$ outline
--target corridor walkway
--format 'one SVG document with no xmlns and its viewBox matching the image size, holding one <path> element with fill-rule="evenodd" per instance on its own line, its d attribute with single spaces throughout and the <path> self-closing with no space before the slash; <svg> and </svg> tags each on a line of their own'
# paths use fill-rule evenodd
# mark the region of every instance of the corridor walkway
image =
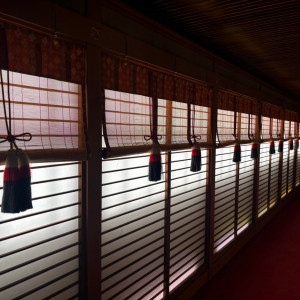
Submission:
<svg viewBox="0 0 300 300">
<path fill-rule="evenodd" d="M 298 188 L 298 194 L 294 200 L 290 201 L 284 209 L 222 270 L 205 286 L 204 286 L 192 300 L 210 300 L 214 299 L 223 300 L 300 300 L 300 192 Z"/>
</svg>

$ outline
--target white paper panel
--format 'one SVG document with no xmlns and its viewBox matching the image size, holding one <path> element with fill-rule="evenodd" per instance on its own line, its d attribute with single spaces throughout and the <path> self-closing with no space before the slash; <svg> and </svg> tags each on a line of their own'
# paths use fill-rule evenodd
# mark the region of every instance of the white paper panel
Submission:
<svg viewBox="0 0 300 300">
<path fill-rule="evenodd" d="M 194 173 L 190 171 L 191 161 L 191 151 L 173 152 L 171 159 L 171 221 L 170 228 L 171 232 L 170 239 L 170 284 L 171 282 L 170 290 L 174 289 L 185 279 L 192 274 L 191 269 L 195 270 L 201 266 L 204 262 L 205 240 L 205 214 L 206 202 L 207 160 L 207 150 L 201 149 L 202 158 L 201 165 L 201 171 Z"/>
<path fill-rule="evenodd" d="M 279 159 L 278 146 L 279 142 L 277 140 L 275 143 L 275 154 L 272 154 L 271 157 L 271 165 L 270 184 L 270 207 L 271 207 L 277 203 L 278 199 L 278 191 L 279 163 Z"/>
<path fill-rule="evenodd" d="M 238 230 L 244 228 L 248 227 L 252 222 L 253 197 L 254 187 L 254 161 L 251 157 L 251 145 L 243 145 L 241 149 L 242 149 L 242 155 L 243 159 L 239 164 L 239 180 L 238 203 L 238 221 L 237 228 Z"/>
<path fill-rule="evenodd" d="M 78 294 L 79 242 L 78 226 L 79 222 L 79 192 L 71 190 L 79 188 L 79 167 L 77 162 L 64 165 L 63 163 L 51 164 L 32 164 L 32 179 L 33 209 L 17 214 L 0 214 L 0 238 L 4 239 L 0 243 L 0 299 L 12 299 L 21 295 L 28 293 L 23 299 L 41 299 L 56 293 L 56 299 L 63 299 L 59 291 L 72 284 L 72 290 L 63 292 L 71 296 Z M 75 269 L 75 271 L 71 274 L 56 281 L 58 277 Z M 3 165 L 0 174 L 1 194 L 2 198 L 2 189 Z M 52 196 L 52 194 L 61 192 L 65 194 Z M 58 221 L 59 224 L 46 227 Z M 73 175 L 74 179 L 64 179 Z M 73 220 L 62 222 L 69 218 L 73 218 Z M 55 263 L 63 265 L 55 267 Z M 56 282 L 48 285 L 50 281 Z M 25 230 L 30 232 L 24 234 Z M 37 291 L 31 292 L 34 288 Z M 34 197 L 43 197 L 37 199 Z M 50 182 L 44 181 L 53 180 Z"/>
<path fill-rule="evenodd" d="M 33 136 L 32 140 L 25 143 L 21 141 L 18 142 L 19 147 L 27 149 L 77 149 L 82 146 L 78 142 L 83 139 L 81 135 L 82 126 L 80 125 L 82 116 L 81 107 L 81 86 L 56 80 L 29 75 L 21 74 L 13 72 L 9 72 L 10 80 L 10 88 L 12 119 L 12 133 L 16 135 L 26 132 L 30 132 Z M 0 135 L 5 136 L 7 135 L 4 119 L 4 110 L 0 109 Z M 7 149 L 7 143 L 1 143 L 0 148 L 3 151 Z M 7 76 L 6 71 L 3 71 L 3 77 L 5 84 L 7 81 Z M 7 85 L 5 85 L 5 99 L 8 100 L 7 91 Z M 0 102 L 2 108 L 2 93 L 0 93 Z"/>
<path fill-rule="evenodd" d="M 270 143 L 268 142 L 260 144 L 259 166 L 259 178 L 258 199 L 258 215 L 259 217 L 263 215 L 268 209 L 268 196 L 269 174 L 269 159 Z"/>
<path fill-rule="evenodd" d="M 216 252 L 220 250 L 224 247 L 234 238 L 235 216 L 235 196 L 236 174 L 236 163 L 232 162 L 234 150 L 234 147 L 226 147 L 224 148 L 216 149 L 216 156 L 215 179 L 216 184 L 215 191 L 215 204 L 214 227 L 215 228 L 214 235 L 214 251 Z"/>
<path fill-rule="evenodd" d="M 128 297 L 136 300 L 141 295 L 146 295 L 144 299 L 148 299 L 148 294 L 159 293 L 163 288 L 162 278 L 163 270 L 164 240 L 164 228 L 165 184 L 164 180 L 154 183 L 148 181 L 148 172 L 149 156 L 144 154 L 133 157 L 128 157 L 124 159 L 103 160 L 103 171 L 104 169 L 102 191 L 103 195 L 102 228 L 102 299 L 124 299 Z M 164 163 L 164 154 L 162 157 Z"/>
<path fill-rule="evenodd" d="M 289 163 L 288 180 L 288 193 L 289 193 L 293 190 L 293 186 L 294 168 L 294 163 L 295 149 L 295 142 L 293 141 L 294 146 L 294 150 L 289 150 Z"/>
<path fill-rule="evenodd" d="M 282 174 L 282 179 L 281 194 L 281 198 L 285 197 L 287 194 L 288 183 L 287 179 L 288 175 L 288 157 L 289 147 L 289 143 L 290 142 L 287 141 L 283 142 L 283 157 Z"/>
</svg>

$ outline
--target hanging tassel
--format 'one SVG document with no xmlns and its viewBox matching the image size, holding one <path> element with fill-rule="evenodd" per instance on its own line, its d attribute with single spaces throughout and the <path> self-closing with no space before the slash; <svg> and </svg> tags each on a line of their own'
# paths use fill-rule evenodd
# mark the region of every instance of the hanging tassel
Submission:
<svg viewBox="0 0 300 300">
<path fill-rule="evenodd" d="M 18 165 L 18 160 L 16 152 L 16 150 L 9 150 L 6 159 L 4 174 L 3 191 L 2 204 L 1 208 L 1 212 L 6 213 L 17 213 L 20 211 L 18 210 L 17 195 L 18 189 L 17 184 L 19 172 Z"/>
<path fill-rule="evenodd" d="M 161 180 L 161 171 L 162 167 L 161 162 L 161 157 L 160 146 L 158 142 L 156 141 L 154 141 L 150 152 L 149 169 L 149 181 L 157 181 Z"/>
<path fill-rule="evenodd" d="M 289 142 L 289 146 L 290 150 L 293 150 L 294 149 L 293 145 L 293 141 L 292 138 Z"/>
<path fill-rule="evenodd" d="M 19 175 L 18 188 L 19 206 L 19 210 L 22 211 L 32 208 L 31 187 L 31 172 L 28 157 L 24 151 L 20 149 L 17 149 L 17 155 L 19 159 Z"/>
<path fill-rule="evenodd" d="M 295 142 L 295 148 L 298 149 L 299 149 L 299 139 L 296 139 Z"/>
<path fill-rule="evenodd" d="M 269 153 L 271 154 L 275 154 L 275 145 L 273 139 L 270 143 L 270 148 Z"/>
<path fill-rule="evenodd" d="M 257 159 L 258 157 L 258 144 L 255 142 L 253 142 L 251 149 L 251 158 L 253 159 Z"/>
<path fill-rule="evenodd" d="M 283 142 L 281 139 L 279 142 L 278 148 L 278 152 L 281 153 L 283 152 Z"/>
<path fill-rule="evenodd" d="M 195 142 L 194 143 L 192 149 L 192 153 L 191 164 L 190 171 L 195 172 L 197 172 L 201 170 L 201 151 L 199 143 Z"/>
<path fill-rule="evenodd" d="M 1 212 L 6 213 L 18 213 L 26 210 L 32 208 L 31 198 L 30 175 L 30 170 L 27 155 L 20 149 L 16 150 L 9 150 L 7 155 L 4 173 L 3 196 L 2 201 Z"/>
<path fill-rule="evenodd" d="M 241 160 L 241 148 L 239 143 L 237 142 L 236 141 L 234 148 L 233 162 L 240 162 Z"/>
</svg>

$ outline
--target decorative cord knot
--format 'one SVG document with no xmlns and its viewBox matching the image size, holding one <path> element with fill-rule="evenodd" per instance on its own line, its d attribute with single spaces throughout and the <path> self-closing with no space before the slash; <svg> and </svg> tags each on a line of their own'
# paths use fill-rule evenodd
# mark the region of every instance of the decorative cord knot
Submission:
<svg viewBox="0 0 300 300">
<path fill-rule="evenodd" d="M 7 142 L 12 143 L 15 145 L 16 149 L 18 149 L 15 142 L 16 140 L 18 141 L 22 141 L 26 142 L 31 140 L 32 138 L 32 134 L 28 132 L 23 133 L 18 135 L 13 135 L 10 133 L 6 136 L 0 136 L 0 143 L 3 143 L 7 141 Z"/>
<path fill-rule="evenodd" d="M 235 139 L 235 141 L 238 141 L 238 134 L 232 134 Z"/>
<path fill-rule="evenodd" d="M 6 138 L 7 141 L 11 143 L 15 142 L 16 138 L 16 137 L 12 135 L 8 135 Z"/>
<path fill-rule="evenodd" d="M 255 140 L 255 136 L 252 132 L 251 134 L 248 134 L 248 138 L 250 142 L 253 142 Z"/>
<path fill-rule="evenodd" d="M 192 135 L 191 138 L 195 140 L 193 141 L 201 141 L 201 137 L 202 139 L 201 135 L 197 136 L 196 135 Z"/>
<path fill-rule="evenodd" d="M 162 139 L 162 135 L 158 135 L 155 137 L 152 135 L 144 135 L 145 142 L 146 141 L 152 140 L 153 142 L 156 141 L 161 140 Z"/>
<path fill-rule="evenodd" d="M 197 135 L 192 135 L 190 136 L 191 142 L 193 139 L 194 143 L 198 142 L 199 143 L 200 142 L 202 137 L 200 136 L 202 135 L 196 136 Z"/>
</svg>

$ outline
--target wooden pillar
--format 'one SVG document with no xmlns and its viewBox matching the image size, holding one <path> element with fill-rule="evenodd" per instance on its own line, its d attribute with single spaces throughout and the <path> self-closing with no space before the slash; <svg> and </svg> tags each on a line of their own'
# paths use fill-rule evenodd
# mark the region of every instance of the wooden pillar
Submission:
<svg viewBox="0 0 300 300">
<path fill-rule="evenodd" d="M 169 151 L 165 154 L 166 160 L 166 166 L 165 171 L 166 181 L 165 186 L 166 184 L 165 195 L 165 219 L 164 240 L 164 294 L 165 298 L 169 298 L 170 275 L 169 277 L 170 265 L 170 202 L 171 180 L 171 151 Z"/>
<path fill-rule="evenodd" d="M 86 168 L 87 162 L 83 161 L 78 166 L 81 179 L 79 182 L 79 187 L 81 191 L 79 194 L 79 201 L 81 204 L 78 209 L 81 217 L 79 220 L 79 229 L 80 227 L 79 236 L 80 243 L 79 246 L 79 270 L 80 268 L 79 275 L 79 299 L 83 299 L 87 298 L 86 281 L 86 270 L 87 272 L 86 265 L 87 267 L 86 260 L 86 215 Z"/>
<path fill-rule="evenodd" d="M 283 152 L 281 152 L 279 158 L 279 167 L 278 184 L 278 197 L 279 203 L 281 202 L 282 184 L 282 178 L 283 160 Z M 280 135 L 282 138 L 283 141 L 284 133 L 284 122 L 285 121 L 281 120 L 280 129 Z"/>
<path fill-rule="evenodd" d="M 262 104 L 260 101 L 259 106 L 259 113 L 256 119 L 256 124 L 255 135 L 256 141 L 258 144 L 258 158 L 255 160 L 254 165 L 254 192 L 253 196 L 252 217 L 252 221 L 254 225 L 255 226 L 256 226 L 258 217 L 258 207 L 259 187 L 259 170 L 260 150 L 260 146 L 261 138 L 260 134 L 261 130 L 261 120 Z"/>
<path fill-rule="evenodd" d="M 171 203 L 170 197 L 171 191 L 171 151 L 167 151 L 165 155 L 166 162 L 165 169 L 165 176 L 166 180 L 165 185 L 165 212 L 164 210 L 165 215 L 164 236 L 164 297 L 167 298 L 169 297 L 170 278 L 169 274 L 170 270 L 170 219 L 171 207 L 170 209 Z M 171 140 L 172 134 L 171 136 L 172 126 L 172 101 L 167 100 L 166 104 L 167 108 L 166 109 L 166 142 L 169 146 L 172 142 Z"/>
<path fill-rule="evenodd" d="M 295 142 L 296 138 L 294 138 L 294 156 L 293 173 L 293 180 L 292 185 L 294 190 L 296 186 L 296 178 L 297 162 L 297 157 L 298 159 L 297 154 L 296 144 Z M 298 134 L 298 122 L 295 122 L 294 125 L 294 130 L 295 128 L 294 133 L 295 131 L 294 137 L 300 136 Z"/>
<path fill-rule="evenodd" d="M 209 152 L 208 159 L 207 182 L 208 191 L 207 189 L 206 214 L 206 251 L 205 256 L 208 269 L 210 271 L 214 260 L 214 215 L 215 205 L 214 207 L 215 199 L 215 170 L 216 152 L 216 148 L 212 148 L 208 150 Z M 212 107 L 210 113 L 210 126 L 209 124 L 210 131 L 207 133 L 211 133 L 209 139 L 214 145 L 216 143 L 217 121 L 217 115 L 218 99 L 219 89 L 217 76 L 216 76 L 214 85 L 213 90 L 213 102 Z"/>
<path fill-rule="evenodd" d="M 87 50 L 87 103 L 88 125 L 88 131 L 90 151 L 90 157 L 87 166 L 87 173 L 86 210 L 86 280 L 87 300 L 101 299 L 101 206 L 101 181 L 102 183 L 101 171 L 102 167 L 100 154 L 101 146 L 101 123 L 100 119 L 101 113 L 101 101 L 100 70 L 100 51 L 98 47 L 88 45 Z"/>
</svg>

